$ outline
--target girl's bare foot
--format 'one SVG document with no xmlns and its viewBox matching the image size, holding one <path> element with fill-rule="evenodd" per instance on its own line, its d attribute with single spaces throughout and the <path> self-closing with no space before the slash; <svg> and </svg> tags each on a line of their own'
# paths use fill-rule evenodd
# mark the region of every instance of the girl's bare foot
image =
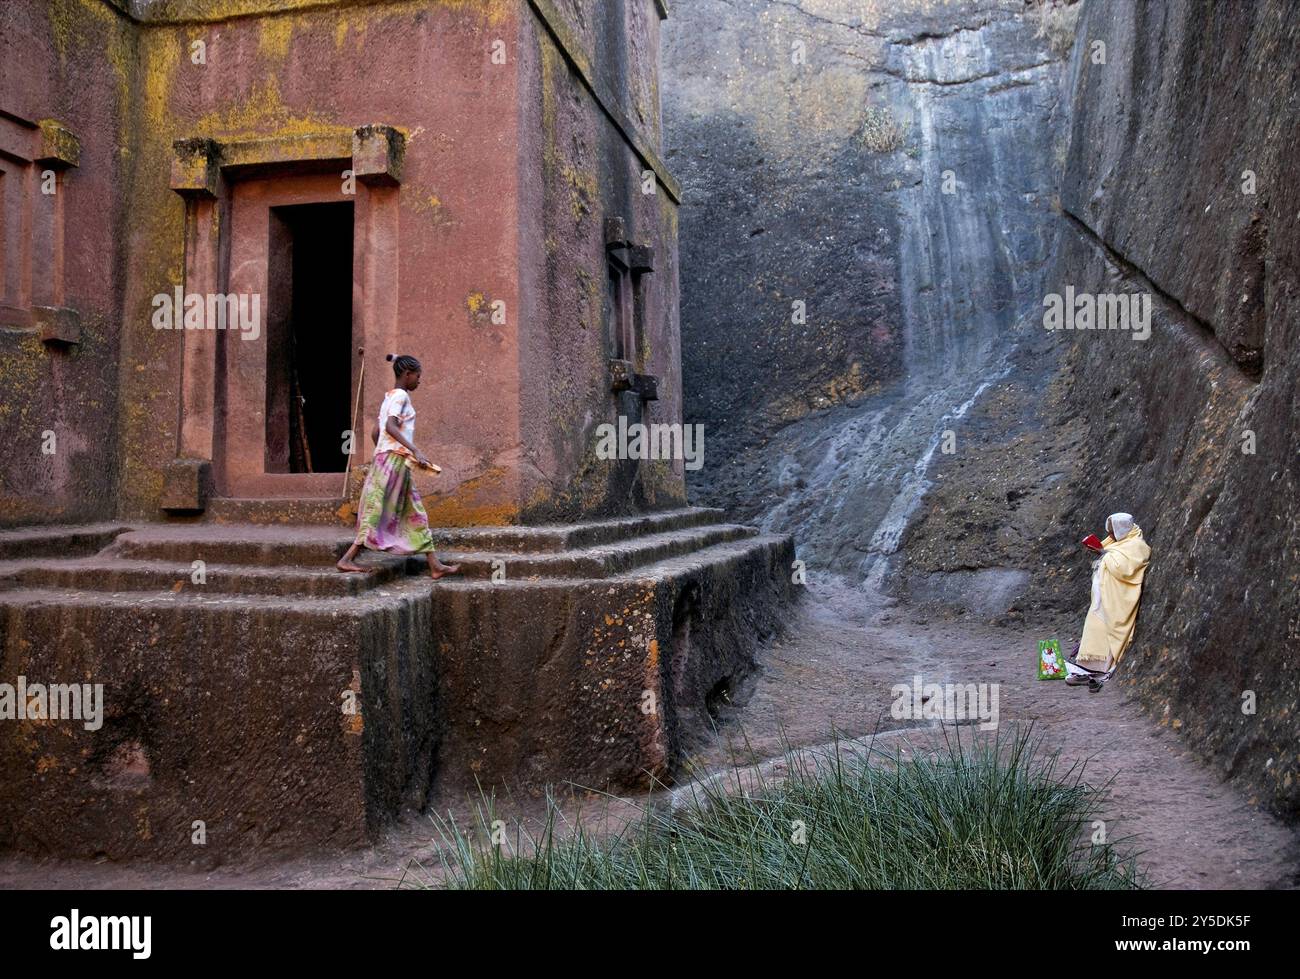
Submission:
<svg viewBox="0 0 1300 979">
<path fill-rule="evenodd" d="M 460 565 L 447 565 L 440 562 L 431 566 L 430 571 L 430 577 L 435 580 L 439 579 L 444 576 L 457 574 L 460 570 Z"/>
<path fill-rule="evenodd" d="M 367 570 L 346 557 L 339 560 L 336 565 L 337 569 L 342 572 L 365 573 Z"/>
</svg>

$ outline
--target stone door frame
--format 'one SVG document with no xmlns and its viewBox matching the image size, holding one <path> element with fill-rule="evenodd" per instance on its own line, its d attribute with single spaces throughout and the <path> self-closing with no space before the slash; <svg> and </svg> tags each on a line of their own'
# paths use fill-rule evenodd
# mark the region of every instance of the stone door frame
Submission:
<svg viewBox="0 0 1300 979">
<path fill-rule="evenodd" d="M 371 350 L 391 349 L 397 334 L 397 292 L 398 190 L 405 147 L 405 136 L 391 126 L 372 125 L 331 133 L 262 140 L 224 141 L 200 137 L 175 142 L 170 186 L 185 201 L 184 295 L 229 294 L 231 290 L 232 221 L 237 185 L 246 181 L 283 183 L 287 191 L 265 195 L 270 205 L 352 199 L 354 206 L 353 257 L 353 338 Z M 165 472 L 162 509 L 177 513 L 202 513 L 211 497 L 256 496 L 288 499 L 329 499 L 343 496 L 343 473 L 296 474 L 235 471 L 227 451 L 227 410 L 235 410 L 229 401 L 227 344 L 249 342 L 227 332 L 199 329 L 185 331 L 178 394 L 179 412 L 176 456 Z M 322 174 L 335 174 L 340 187 L 337 197 L 319 193 Z M 266 270 L 248 276 L 247 269 L 234 272 L 235 284 L 265 282 Z M 266 302 L 261 302 L 260 347 L 265 350 Z M 353 366 L 352 389 L 356 387 L 359 358 Z M 292 177 L 302 178 L 300 187 L 293 187 Z M 237 389 L 237 394 L 247 401 L 248 391 Z M 260 418 L 264 401 L 256 409 Z"/>
</svg>

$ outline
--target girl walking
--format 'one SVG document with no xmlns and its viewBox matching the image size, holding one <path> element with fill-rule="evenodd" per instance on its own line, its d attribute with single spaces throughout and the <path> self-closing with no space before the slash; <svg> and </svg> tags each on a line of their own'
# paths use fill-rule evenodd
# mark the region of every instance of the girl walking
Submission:
<svg viewBox="0 0 1300 979">
<path fill-rule="evenodd" d="M 359 500 L 357 533 L 353 543 L 336 565 L 341 572 L 365 572 L 354 560 L 362 547 L 400 554 L 426 554 L 432 579 L 459 572 L 459 565 L 445 565 L 438 559 L 425 510 L 413 479 L 412 466 L 431 468 L 430 462 L 414 444 L 415 411 L 409 395 L 419 387 L 422 368 L 416 357 L 389 354 L 386 359 L 394 364 L 395 387 L 387 393 L 381 406 L 376 427 L 371 436 L 377 448 Z"/>
</svg>

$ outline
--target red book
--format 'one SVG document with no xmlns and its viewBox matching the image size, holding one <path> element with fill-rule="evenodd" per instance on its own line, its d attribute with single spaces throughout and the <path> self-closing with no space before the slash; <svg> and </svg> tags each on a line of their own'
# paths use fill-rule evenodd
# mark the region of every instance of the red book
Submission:
<svg viewBox="0 0 1300 979">
<path fill-rule="evenodd" d="M 1090 534 L 1082 540 L 1082 544 L 1087 548 L 1095 552 L 1099 553 L 1103 551 L 1101 540 L 1094 534 Z"/>
</svg>

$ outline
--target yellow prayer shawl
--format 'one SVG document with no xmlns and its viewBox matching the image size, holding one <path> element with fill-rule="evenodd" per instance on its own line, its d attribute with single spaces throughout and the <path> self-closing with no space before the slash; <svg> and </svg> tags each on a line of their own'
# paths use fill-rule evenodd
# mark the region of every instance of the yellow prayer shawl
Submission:
<svg viewBox="0 0 1300 979">
<path fill-rule="evenodd" d="M 1138 605 L 1145 572 L 1150 558 L 1150 549 L 1143 539 L 1141 528 L 1135 526 L 1117 542 L 1109 535 L 1103 542 L 1103 553 L 1094 573 L 1091 605 L 1086 618 L 1077 661 L 1079 665 L 1094 671 L 1108 671 L 1117 666 L 1132 640 L 1135 629 Z"/>
</svg>

